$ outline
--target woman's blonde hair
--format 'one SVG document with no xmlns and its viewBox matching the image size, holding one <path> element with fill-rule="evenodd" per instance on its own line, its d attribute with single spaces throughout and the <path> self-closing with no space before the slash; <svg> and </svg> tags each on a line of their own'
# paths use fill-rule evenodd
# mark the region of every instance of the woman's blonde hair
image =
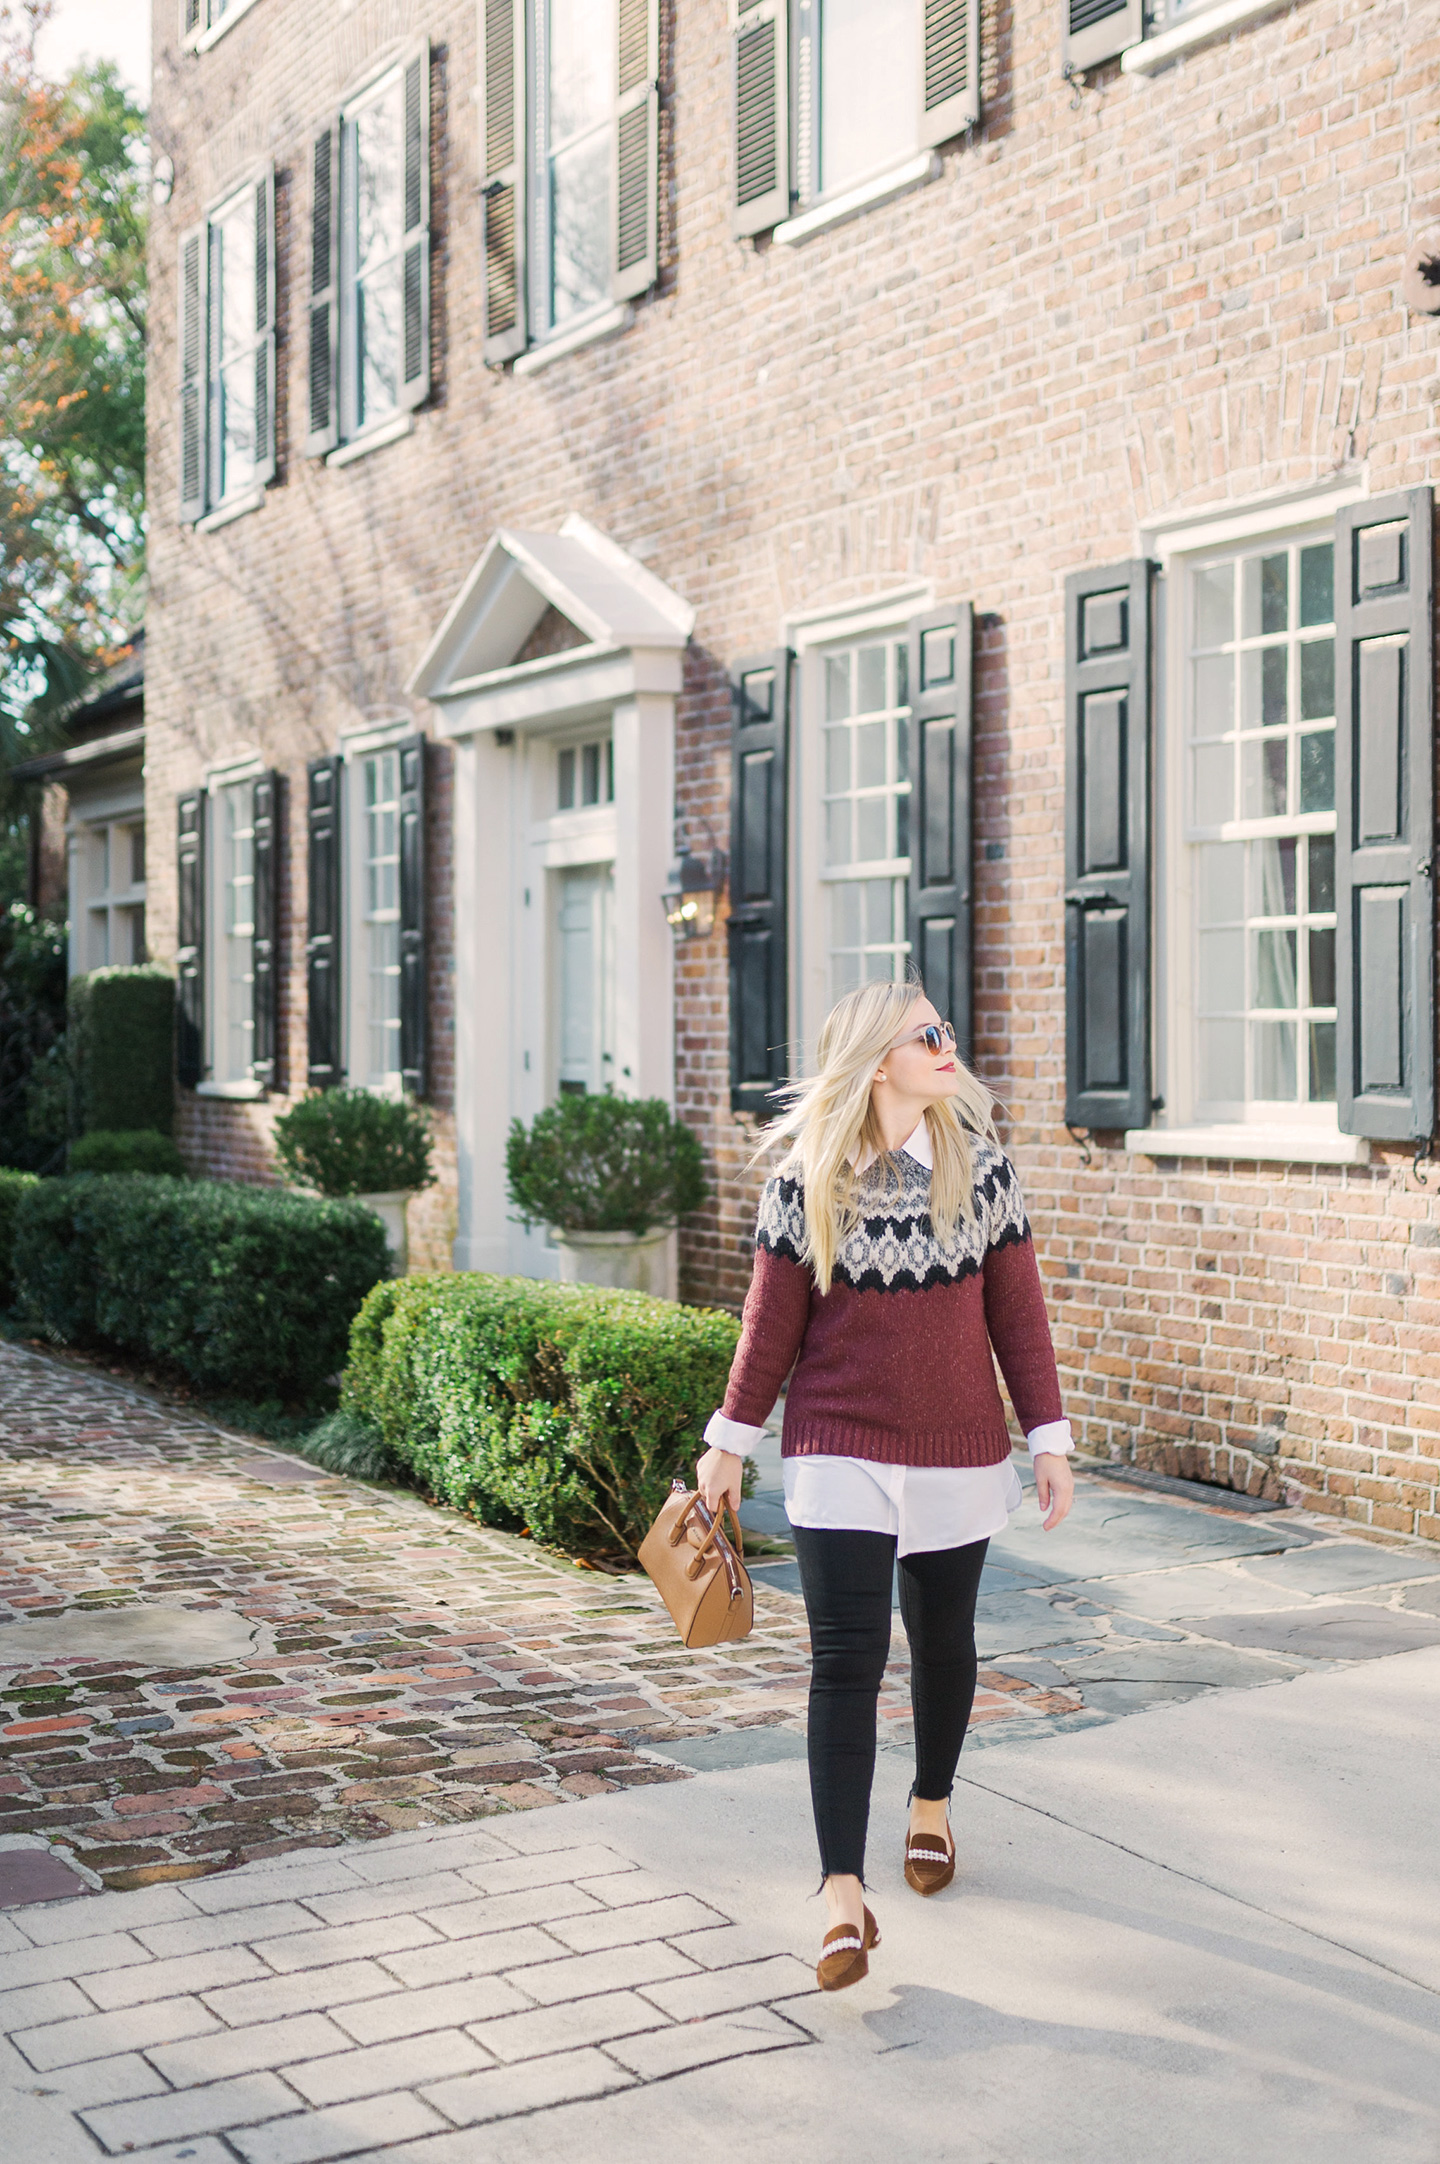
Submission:
<svg viewBox="0 0 1440 2164">
<path fill-rule="evenodd" d="M 780 1169 L 803 1181 L 806 1234 L 804 1256 L 822 1296 L 830 1287 L 836 1257 L 859 1215 L 854 1165 L 857 1159 L 885 1158 L 884 1142 L 872 1104 L 872 1082 L 887 1053 L 913 1024 L 913 1010 L 925 997 L 923 985 L 913 982 L 871 982 L 841 997 L 825 1020 L 818 1043 L 818 1073 L 785 1087 L 786 1111 L 765 1133 L 765 1148 L 787 1139 L 793 1144 Z M 954 1096 L 927 1105 L 925 1117 L 933 1153 L 930 1205 L 931 1226 L 942 1245 L 949 1245 L 961 1216 L 974 1219 L 972 1133 L 995 1139 L 991 1094 L 956 1055 L 960 1084 Z"/>
</svg>

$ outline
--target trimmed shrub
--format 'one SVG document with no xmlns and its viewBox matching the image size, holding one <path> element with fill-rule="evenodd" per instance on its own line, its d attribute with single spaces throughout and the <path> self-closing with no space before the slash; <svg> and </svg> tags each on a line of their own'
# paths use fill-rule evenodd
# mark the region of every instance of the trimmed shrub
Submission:
<svg viewBox="0 0 1440 2164">
<path fill-rule="evenodd" d="M 274 1124 L 277 1163 L 284 1180 L 336 1198 L 422 1187 L 433 1183 L 431 1132 L 427 1115 L 413 1100 L 385 1098 L 359 1087 L 331 1089 L 306 1095 Z"/>
<path fill-rule="evenodd" d="M 68 1116 L 68 1075 L 64 1058 L 67 950 L 66 925 L 43 918 L 26 904 L 16 902 L 0 912 L 0 1164 L 46 1173 L 61 1168 Z"/>
<path fill-rule="evenodd" d="M 344 1361 L 349 1322 L 388 1266 L 383 1226 L 365 1207 L 252 1187 L 148 1177 L 82 1175 L 42 1182 L 22 1197 L 16 1218 L 13 1274 L 26 1317 L 59 1342 L 110 1347 L 176 1369 L 198 1388 L 252 1398 L 309 1398 Z"/>
<path fill-rule="evenodd" d="M 691 1477 L 704 1425 L 722 1398 L 740 1326 L 732 1316 L 627 1292 L 476 1274 L 413 1277 L 377 1285 L 354 1320 L 341 1409 L 372 1430 L 423 1489 L 488 1523 L 519 1530 L 571 1553 L 632 1559 L 677 1474 Z"/>
<path fill-rule="evenodd" d="M 70 1061 L 74 1095 L 73 1132 L 132 1132 L 143 1129 L 170 1136 L 174 1121 L 174 979 L 161 967 L 146 965 L 98 969 L 71 981 L 68 997 Z"/>
<path fill-rule="evenodd" d="M 39 1184 L 38 1174 L 0 1168 L 0 1304 L 8 1305 L 14 1298 L 15 1291 L 12 1270 L 12 1262 L 16 1215 L 21 1201 L 25 1194 Z"/>
<path fill-rule="evenodd" d="M 631 1100 L 608 1093 L 563 1096 L 537 1116 L 529 1129 L 513 1120 L 507 1145 L 508 1196 L 524 1222 L 549 1224 L 560 1230 L 643 1232 L 665 1226 L 698 1207 L 707 1194 L 699 1142 L 663 1099 Z"/>
<path fill-rule="evenodd" d="M 186 1169 L 179 1150 L 171 1138 L 154 1131 L 144 1129 L 127 1132 L 94 1130 L 77 1138 L 69 1147 L 68 1168 L 72 1173 L 137 1174 L 186 1178 Z"/>
</svg>

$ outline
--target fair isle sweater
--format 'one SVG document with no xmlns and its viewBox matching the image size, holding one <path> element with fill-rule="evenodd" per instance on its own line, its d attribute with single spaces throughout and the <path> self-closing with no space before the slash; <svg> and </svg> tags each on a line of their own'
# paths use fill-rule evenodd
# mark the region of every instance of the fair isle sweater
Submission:
<svg viewBox="0 0 1440 2164">
<path fill-rule="evenodd" d="M 975 1219 L 961 1218 L 949 1244 L 939 1242 L 929 1218 L 930 1169 L 902 1150 L 859 1173 L 860 1217 L 839 1250 L 829 1293 L 821 1297 L 801 1256 L 804 1238 L 803 1188 L 795 1175 L 782 1172 L 768 1180 L 759 1205 L 755 1262 L 723 1409 L 726 1420 L 756 1427 L 765 1420 L 788 1373 L 783 1455 L 837 1455 L 915 1466 L 978 1467 L 1008 1460 L 1010 1443 L 991 1347 L 1026 1434 L 1062 1419 L 1058 1378 L 1034 1249 L 1014 1168 L 998 1145 L 972 1138 Z"/>
</svg>

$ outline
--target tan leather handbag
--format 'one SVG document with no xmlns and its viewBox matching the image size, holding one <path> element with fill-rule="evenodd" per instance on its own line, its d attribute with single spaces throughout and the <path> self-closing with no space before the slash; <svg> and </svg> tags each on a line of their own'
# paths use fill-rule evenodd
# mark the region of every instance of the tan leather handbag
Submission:
<svg viewBox="0 0 1440 2164">
<path fill-rule="evenodd" d="M 690 1493 L 679 1478 L 639 1550 L 640 1562 L 660 1592 L 687 1648 L 701 1648 L 746 1637 L 754 1624 L 752 1583 L 743 1563 L 743 1536 L 732 1511 L 733 1544 L 697 1493 Z"/>
</svg>

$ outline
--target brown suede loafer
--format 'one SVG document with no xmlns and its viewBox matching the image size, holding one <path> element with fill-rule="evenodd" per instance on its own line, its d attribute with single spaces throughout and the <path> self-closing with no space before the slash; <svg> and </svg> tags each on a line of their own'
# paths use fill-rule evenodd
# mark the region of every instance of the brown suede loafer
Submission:
<svg viewBox="0 0 1440 2164">
<path fill-rule="evenodd" d="M 817 1981 L 822 1991 L 840 1990 L 859 1981 L 868 1974 L 868 1950 L 880 1943 L 880 1935 L 873 1914 L 865 1906 L 863 1932 L 859 1932 L 852 1926 L 842 1924 L 826 1933 L 822 1946 L 822 1954 L 816 1968 Z"/>
<path fill-rule="evenodd" d="M 954 1877 L 956 1857 L 954 1840 L 947 1827 L 943 1847 L 934 1835 L 907 1835 L 904 1868 L 905 1882 L 919 1894 L 929 1896 L 948 1886 Z"/>
</svg>

